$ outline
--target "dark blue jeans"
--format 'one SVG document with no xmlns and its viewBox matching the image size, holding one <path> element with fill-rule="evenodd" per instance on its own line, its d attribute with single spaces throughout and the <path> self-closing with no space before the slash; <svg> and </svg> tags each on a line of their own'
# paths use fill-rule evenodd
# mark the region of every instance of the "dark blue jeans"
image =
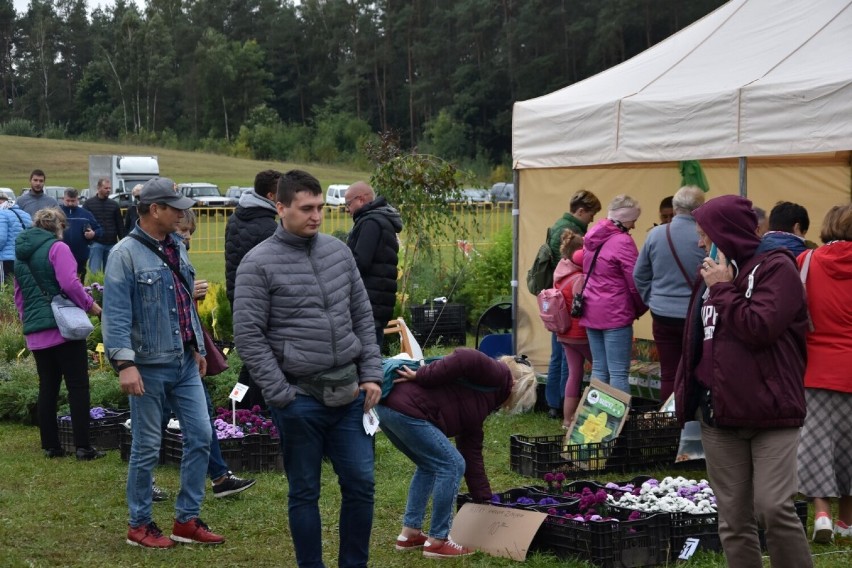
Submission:
<svg viewBox="0 0 852 568">
<path fill-rule="evenodd" d="M 299 568 L 324 568 L 322 557 L 322 530 L 318 502 L 320 493 L 323 456 L 329 459 L 337 475 L 342 497 L 339 519 L 339 557 L 338 564 L 340 568 L 366 568 L 369 555 L 369 541 L 372 528 L 374 499 L 374 454 L 372 438 L 365 433 L 362 422 L 365 393 L 361 392 L 355 402 L 339 407 L 327 407 L 312 397 L 298 394 L 294 401 L 284 408 L 270 407 L 273 421 L 281 433 L 281 446 L 285 470 L 289 484 L 288 503 L 289 524 Z"/>
<path fill-rule="evenodd" d="M 545 387 L 545 396 L 548 407 L 557 410 L 561 412 L 568 375 L 568 367 L 564 351 L 562 344 L 558 341 L 555 333 L 552 333 L 551 346 L 552 351 L 548 369 L 547 380 Z"/>
</svg>

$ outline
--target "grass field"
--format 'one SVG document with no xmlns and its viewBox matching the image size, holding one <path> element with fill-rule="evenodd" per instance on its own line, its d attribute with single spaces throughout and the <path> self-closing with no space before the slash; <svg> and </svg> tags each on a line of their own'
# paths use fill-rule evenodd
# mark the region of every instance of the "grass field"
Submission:
<svg viewBox="0 0 852 568">
<path fill-rule="evenodd" d="M 351 183 L 357 180 L 369 178 L 370 172 L 353 170 L 342 167 L 314 164 L 301 164 L 243 159 L 205 153 L 180 151 L 154 147 L 124 145 L 113 143 L 97 143 L 4 136 L 0 136 L 0 186 L 12 188 L 19 196 L 23 187 L 29 189 L 29 174 L 34 168 L 43 169 L 46 174 L 46 185 L 71 186 L 81 190 L 88 187 L 88 155 L 97 154 L 158 155 L 161 176 L 171 178 L 178 183 L 189 182 L 209 182 L 218 186 L 222 192 L 230 186 L 252 186 L 256 172 L 270 168 L 285 171 L 296 168 L 304 169 L 316 176 L 324 187 L 332 183 Z"/>
<path fill-rule="evenodd" d="M 228 538 L 224 546 L 213 548 L 181 546 L 169 551 L 144 550 L 124 544 L 127 516 L 124 489 L 127 466 L 113 450 L 102 460 L 84 463 L 68 458 L 49 461 L 40 454 L 37 427 L 1 423 L 0 434 L 0 567 L 202 566 L 279 567 L 295 565 L 286 512 L 286 479 L 279 473 L 258 474 L 258 485 L 234 499 L 213 499 L 209 492 L 201 516 L 215 529 Z M 392 550 L 400 524 L 413 465 L 379 433 L 376 448 L 376 501 L 370 565 L 375 567 L 434 566 L 434 561 Z M 508 443 L 510 434 L 520 432 L 531 436 L 560 434 L 559 423 L 539 413 L 516 416 L 494 415 L 487 420 L 484 447 L 485 462 L 493 490 L 499 491 L 536 482 L 510 471 Z M 336 521 L 340 500 L 333 472 L 328 464 L 323 466 L 321 508 L 324 524 L 324 557 L 327 566 L 336 566 L 337 532 Z M 849 567 L 852 557 L 849 541 L 835 546 L 813 546 L 817 568 Z M 591 566 L 580 561 L 560 561 L 550 555 L 532 554 L 524 564 L 532 568 L 578 568 Z M 487 567 L 516 566 L 515 562 L 478 553 L 471 557 L 447 562 L 451 566 Z M 722 555 L 698 552 L 691 560 L 677 564 L 689 568 L 725 567 Z M 179 470 L 171 466 L 158 467 L 157 481 L 174 495 L 179 485 Z M 173 501 L 154 505 L 154 517 L 161 527 L 170 528 Z M 605 480 L 622 480 L 634 474 L 596 477 Z M 701 477 L 703 472 L 676 472 L 688 476 Z"/>
</svg>

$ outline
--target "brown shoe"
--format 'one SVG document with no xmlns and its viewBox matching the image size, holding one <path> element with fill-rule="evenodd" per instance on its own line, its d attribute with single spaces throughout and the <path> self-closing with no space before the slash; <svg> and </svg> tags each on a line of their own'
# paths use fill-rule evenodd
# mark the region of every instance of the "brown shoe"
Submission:
<svg viewBox="0 0 852 568">
<path fill-rule="evenodd" d="M 423 556 L 429 558 L 450 558 L 473 555 L 474 551 L 460 545 L 451 540 L 447 540 L 439 543 L 435 543 L 425 542 L 423 546 Z"/>
<path fill-rule="evenodd" d="M 175 520 L 172 533 L 170 537 L 173 541 L 183 543 L 212 544 L 220 544 L 224 542 L 224 537 L 210 531 L 208 527 L 201 519 L 196 517 L 182 523 Z"/>
<path fill-rule="evenodd" d="M 151 548 L 163 549 L 175 546 L 175 542 L 164 536 L 162 532 L 153 521 L 151 523 L 135 527 L 129 526 L 126 541 L 129 545 Z"/>
</svg>

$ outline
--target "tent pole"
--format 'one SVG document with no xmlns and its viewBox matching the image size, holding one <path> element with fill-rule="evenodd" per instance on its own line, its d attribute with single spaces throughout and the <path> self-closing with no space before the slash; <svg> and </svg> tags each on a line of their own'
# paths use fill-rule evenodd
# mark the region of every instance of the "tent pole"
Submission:
<svg viewBox="0 0 852 568">
<path fill-rule="evenodd" d="M 747 157 L 739 157 L 739 192 L 741 197 L 747 197 Z"/>
<path fill-rule="evenodd" d="M 511 286 L 512 290 L 512 347 L 513 355 L 518 355 L 518 335 L 517 320 L 518 290 L 519 274 L 518 269 L 519 247 L 519 197 L 520 193 L 519 174 L 519 170 L 513 169 L 513 181 L 514 189 L 512 199 L 512 229 L 513 233 L 512 274 Z"/>
</svg>

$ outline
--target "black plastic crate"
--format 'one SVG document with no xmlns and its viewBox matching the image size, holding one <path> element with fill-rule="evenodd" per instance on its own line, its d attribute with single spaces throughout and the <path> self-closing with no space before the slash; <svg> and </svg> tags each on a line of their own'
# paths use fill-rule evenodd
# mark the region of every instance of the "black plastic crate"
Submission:
<svg viewBox="0 0 852 568">
<path fill-rule="evenodd" d="M 796 513 L 806 533 L 807 531 L 808 503 L 802 500 L 803 501 L 795 501 L 794 506 L 795 504 Z M 765 537 L 765 530 L 760 526 L 758 534 L 760 542 L 761 548 L 764 552 L 767 548 Z"/>
<path fill-rule="evenodd" d="M 165 464 L 180 465 L 182 459 L 183 449 L 182 434 L 178 431 L 166 430 L 163 435 L 161 443 L 161 454 Z"/>
<path fill-rule="evenodd" d="M 495 506 L 546 512 L 549 507 L 565 507 L 576 506 L 579 500 L 548 493 L 544 487 L 520 487 L 493 494 L 499 501 L 493 498 L 487 504 Z M 474 502 L 469 493 L 457 494 L 456 504 L 458 510 L 465 504 Z M 520 498 L 532 499 L 534 503 L 517 503 Z M 554 501 L 557 503 L 540 503 L 545 499 Z"/>
<path fill-rule="evenodd" d="M 616 456 L 623 456 L 623 463 L 626 471 L 635 471 L 662 467 L 669 468 L 674 464 L 679 446 L 681 430 L 674 412 L 641 411 L 631 408 L 631 412 L 616 442 L 617 449 Z"/>
<path fill-rule="evenodd" d="M 427 347 L 439 344 L 444 345 L 465 345 L 467 340 L 466 329 L 466 310 L 463 304 L 436 302 L 431 302 L 410 307 L 411 317 L 411 323 L 410 328 L 415 338 L 422 347 Z"/>
<path fill-rule="evenodd" d="M 250 472 L 283 471 L 283 457 L 280 451 L 280 439 L 271 437 L 269 434 L 253 434 L 242 438 L 243 444 L 243 458 L 244 470 Z"/>
<path fill-rule="evenodd" d="M 542 480 L 547 473 L 561 472 L 569 479 L 577 479 L 586 477 L 591 474 L 614 471 L 621 472 L 624 468 L 623 461 L 613 454 L 614 441 L 600 443 L 563 446 L 564 435 L 529 437 L 517 434 L 510 436 L 510 468 L 518 474 Z"/>
<path fill-rule="evenodd" d="M 120 447 L 121 433 L 124 429 L 124 423 L 130 416 L 130 411 L 106 409 L 106 417 L 99 419 L 90 419 L 89 424 L 89 445 L 101 450 L 117 449 Z M 57 422 L 60 444 L 65 451 L 72 453 L 76 451 L 76 446 L 74 442 L 72 423 L 69 417 L 57 417 Z"/>
<path fill-rule="evenodd" d="M 669 557 L 669 521 L 667 516 L 659 514 L 651 515 L 640 513 L 637 520 L 628 520 L 629 514 L 611 510 L 608 515 L 619 520 L 582 522 L 558 516 L 548 515 L 532 542 L 530 549 L 553 553 L 561 559 L 576 558 L 588 561 L 603 568 L 635 568 L 655 566 L 665 563 Z"/>
</svg>

